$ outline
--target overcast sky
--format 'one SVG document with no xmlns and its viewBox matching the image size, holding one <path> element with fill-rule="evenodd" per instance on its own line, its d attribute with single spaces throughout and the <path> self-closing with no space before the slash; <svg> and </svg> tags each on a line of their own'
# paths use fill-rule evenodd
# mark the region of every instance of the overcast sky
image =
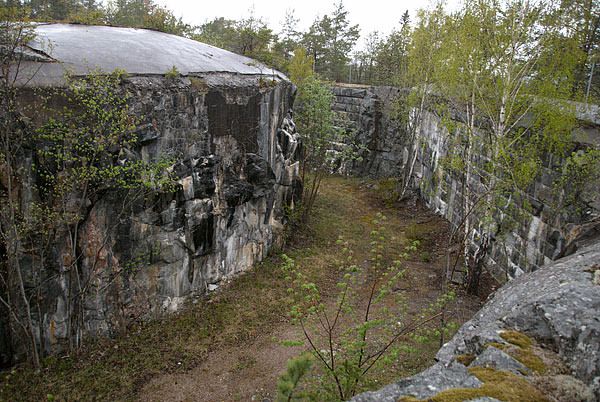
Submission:
<svg viewBox="0 0 600 402">
<path fill-rule="evenodd" d="M 165 6 L 186 23 L 194 25 L 199 25 L 216 17 L 224 17 L 228 19 L 238 20 L 248 16 L 249 9 L 253 7 L 255 16 L 262 17 L 275 32 L 280 32 L 281 23 L 285 20 L 286 10 L 293 9 L 295 17 L 300 19 L 299 26 L 300 30 L 305 30 L 312 24 L 316 16 L 331 15 L 338 0 L 299 0 L 295 1 L 283 0 L 251 1 L 253 0 L 155 0 L 156 3 Z M 428 0 L 344 0 L 343 4 L 348 13 L 348 17 L 352 24 L 359 24 L 362 37 L 375 30 L 387 34 L 397 27 L 402 15 L 407 9 L 414 23 L 417 8 L 426 8 L 429 4 Z"/>
</svg>

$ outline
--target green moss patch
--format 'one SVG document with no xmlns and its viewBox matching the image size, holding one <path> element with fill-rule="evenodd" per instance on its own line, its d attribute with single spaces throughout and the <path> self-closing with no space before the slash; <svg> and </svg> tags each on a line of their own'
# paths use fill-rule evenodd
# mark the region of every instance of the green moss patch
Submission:
<svg viewBox="0 0 600 402">
<path fill-rule="evenodd" d="M 493 346 L 504 351 L 506 353 L 534 372 L 540 374 L 544 374 L 547 372 L 548 368 L 542 359 L 536 355 L 532 349 L 533 341 L 525 335 L 517 331 L 511 330 L 500 333 L 500 336 L 512 345 L 508 345 L 499 343 L 490 343 L 483 346 L 486 347 Z"/>
<path fill-rule="evenodd" d="M 456 388 L 443 391 L 431 398 L 427 399 L 428 402 L 460 402 L 480 397 L 490 397 L 509 402 L 549 402 L 549 400 L 527 381 L 509 372 L 487 368 L 477 367 L 473 367 L 468 369 L 471 374 L 475 376 L 485 384 L 478 388 Z"/>
<path fill-rule="evenodd" d="M 512 344 L 516 345 L 524 349 L 529 349 L 532 344 L 531 339 L 527 336 L 517 331 L 513 330 L 509 330 L 499 334 L 501 338 Z"/>
<path fill-rule="evenodd" d="M 456 361 L 466 366 L 468 366 L 474 359 L 475 361 L 475 356 L 470 354 L 466 354 L 462 355 L 458 355 L 456 358 Z"/>
<path fill-rule="evenodd" d="M 505 352 L 514 358 L 528 368 L 534 372 L 541 374 L 545 374 L 547 370 L 547 367 L 543 360 L 537 356 L 529 349 L 525 350 L 525 349 L 512 348 L 507 350 Z"/>
</svg>

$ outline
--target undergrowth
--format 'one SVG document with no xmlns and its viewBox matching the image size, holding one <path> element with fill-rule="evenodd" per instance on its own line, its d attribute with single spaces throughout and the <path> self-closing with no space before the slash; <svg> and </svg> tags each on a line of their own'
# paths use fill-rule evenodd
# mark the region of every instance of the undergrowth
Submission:
<svg viewBox="0 0 600 402">
<path fill-rule="evenodd" d="M 237 277 L 217 291 L 191 302 L 180 312 L 164 318 L 130 323 L 126 331 L 112 339 L 106 338 L 91 342 L 79 354 L 51 356 L 45 359 L 39 372 L 22 365 L 1 374 L 0 381 L 0 401 L 134 400 L 142 397 L 139 392 L 150 379 L 166 374 L 184 373 L 198 366 L 213 351 L 240 345 L 249 345 L 262 334 L 268 334 L 275 326 L 290 325 L 287 315 L 288 307 L 285 301 L 287 285 L 281 267 L 284 261 L 274 254 L 248 273 Z M 368 259 L 370 239 L 364 232 L 379 209 L 380 203 L 359 188 L 360 180 L 326 177 L 310 226 L 296 233 L 294 242 L 285 251 L 303 270 L 304 275 L 326 293 L 336 294 L 335 260 L 342 257 L 335 243 L 340 234 L 353 250 L 359 250 L 354 255 L 359 262 Z M 410 341 L 417 352 L 401 359 L 379 378 L 381 382 L 388 382 L 398 377 L 415 373 L 429 365 L 437 348 L 435 342 Z M 409 310 L 420 311 L 426 293 L 439 288 L 411 265 L 423 263 L 419 253 L 409 255 L 406 278 L 413 286 L 401 282 L 398 288 L 406 288 L 410 297 Z M 404 251 L 405 240 L 404 230 L 426 212 L 401 216 L 392 211 L 385 211 L 390 218 L 389 225 L 390 252 Z M 436 256 L 429 250 L 433 265 Z M 280 373 L 273 372 L 272 379 Z"/>
</svg>

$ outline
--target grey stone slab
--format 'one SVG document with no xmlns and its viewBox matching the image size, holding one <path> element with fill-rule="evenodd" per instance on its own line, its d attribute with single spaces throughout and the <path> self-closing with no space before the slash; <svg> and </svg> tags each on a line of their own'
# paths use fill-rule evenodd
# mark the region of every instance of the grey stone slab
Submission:
<svg viewBox="0 0 600 402">
<path fill-rule="evenodd" d="M 518 375 L 529 371 L 526 367 L 515 359 L 496 347 L 489 346 L 468 366 L 490 367 L 498 370 L 509 371 Z"/>
<path fill-rule="evenodd" d="M 349 400 L 355 402 L 396 401 L 403 396 L 413 396 L 419 399 L 425 399 L 436 395 L 445 390 L 453 388 L 476 388 L 484 384 L 475 377 L 470 375 L 465 366 L 458 363 L 452 363 L 448 366 L 439 363 L 416 375 L 399 381 L 392 386 L 386 387 L 378 391 L 361 394 Z"/>
</svg>

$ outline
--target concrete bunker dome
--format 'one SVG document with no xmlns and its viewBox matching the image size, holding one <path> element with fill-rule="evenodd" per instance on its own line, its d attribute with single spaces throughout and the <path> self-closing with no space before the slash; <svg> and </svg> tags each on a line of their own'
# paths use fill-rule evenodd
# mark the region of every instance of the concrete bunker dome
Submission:
<svg viewBox="0 0 600 402">
<path fill-rule="evenodd" d="M 210 45 L 186 38 L 148 29 L 77 25 L 71 24 L 40 24 L 35 27 L 35 38 L 27 45 L 38 57 L 33 57 L 36 68 L 31 85 L 51 84 L 61 81 L 66 68 L 76 75 L 84 75 L 92 68 L 97 67 L 104 71 L 110 72 L 119 69 L 135 75 L 163 75 L 174 67 L 183 75 L 198 73 L 231 73 L 243 75 L 268 75 L 278 79 L 288 80 L 285 75 L 254 60 Z M 39 61 L 45 61 L 40 66 Z"/>
</svg>

